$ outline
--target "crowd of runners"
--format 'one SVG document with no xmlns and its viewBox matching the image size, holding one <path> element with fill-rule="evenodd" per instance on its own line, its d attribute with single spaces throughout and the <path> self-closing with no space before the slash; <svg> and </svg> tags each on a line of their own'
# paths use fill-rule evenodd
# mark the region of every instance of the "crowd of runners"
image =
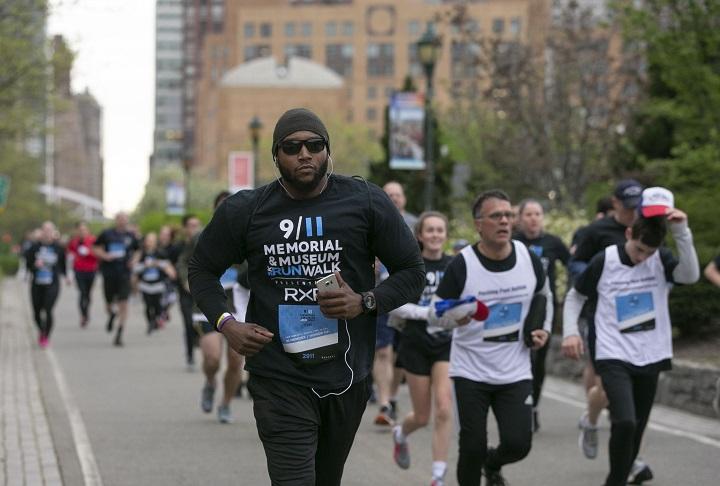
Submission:
<svg viewBox="0 0 720 486">
<path fill-rule="evenodd" d="M 273 137 L 273 158 L 278 174 L 277 181 L 255 190 L 217 196 L 213 218 L 203 231 L 199 217 L 184 215 L 181 228 L 168 227 L 141 235 L 122 212 L 112 226 L 95 237 L 82 222 L 65 244 L 51 221 L 28 237 L 23 249 L 40 348 L 49 346 L 53 328 L 53 309 L 63 280 L 74 276 L 78 297 L 78 325 L 87 327 L 96 272 L 101 273 L 107 319 L 105 326 L 114 346 L 121 347 L 128 322 L 128 300 L 133 291 L 142 296 L 148 335 L 164 328 L 176 303 L 182 317 L 185 366 L 193 372 L 197 347 L 202 354 L 201 410 L 213 412 L 222 355 L 227 361 L 217 416 L 221 423 L 232 423 L 230 404 L 245 386 L 257 404 L 254 410 L 272 484 L 340 485 L 344 463 L 367 403 L 376 409 L 374 425 L 392 430 L 388 451 L 400 469 L 423 463 L 431 486 L 445 485 L 453 429 L 458 430 L 457 482 L 462 485 L 506 485 L 501 468 L 524 459 L 531 451 L 533 433 L 541 429 L 540 402 L 551 332 L 562 334 L 562 353 L 570 359 L 585 359 L 586 412 L 578 419 L 580 452 L 590 460 L 598 456 L 598 422 L 604 409 L 610 410 L 609 470 L 605 485 L 639 484 L 653 478 L 650 458 L 639 457 L 660 371 L 669 369 L 673 350 L 667 298 L 673 284 L 692 284 L 700 275 L 686 214 L 674 206 L 673 194 L 665 188 L 646 188 L 632 179 L 619 181 L 611 195 L 598 202 L 596 220 L 576 231 L 569 245 L 545 231 L 544 200 L 527 198 L 514 205 L 506 192 L 494 188 L 478 195 L 468 213 L 479 235 L 473 242 L 451 238 L 448 217 L 437 211 L 408 214 L 402 185 L 390 181 L 381 189 L 362 180 L 333 174 L 329 135 L 321 121 L 308 110 L 291 110 L 278 121 Z M 413 431 L 432 426 L 432 458 L 411 455 Z M 487 419 L 490 408 L 498 424 L 499 444 L 488 445 Z M 705 269 L 706 277 L 720 286 L 720 256 Z M 397 409 L 399 387 L 407 385 L 412 409 Z M 568 289 L 558 286 L 558 265 L 567 270 Z M 668 231 L 674 239 L 677 256 L 664 245 Z"/>
</svg>

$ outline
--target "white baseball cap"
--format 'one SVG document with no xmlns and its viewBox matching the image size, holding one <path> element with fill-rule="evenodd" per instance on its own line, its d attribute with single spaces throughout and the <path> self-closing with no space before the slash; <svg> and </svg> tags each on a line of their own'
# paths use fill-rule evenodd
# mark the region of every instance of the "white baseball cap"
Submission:
<svg viewBox="0 0 720 486">
<path fill-rule="evenodd" d="M 641 212 L 644 217 L 664 216 L 669 210 L 674 208 L 674 197 L 672 192 L 665 188 L 661 187 L 651 187 L 643 190 L 641 200 Z"/>
</svg>

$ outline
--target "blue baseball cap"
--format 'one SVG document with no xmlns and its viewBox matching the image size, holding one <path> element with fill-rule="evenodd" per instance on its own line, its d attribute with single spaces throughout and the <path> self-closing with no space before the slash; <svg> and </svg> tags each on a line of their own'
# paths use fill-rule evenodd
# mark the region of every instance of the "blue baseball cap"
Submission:
<svg viewBox="0 0 720 486">
<path fill-rule="evenodd" d="M 637 181 L 633 179 L 625 179 L 618 182 L 615 187 L 613 194 L 623 205 L 626 209 L 634 209 L 638 207 L 641 201 L 643 189 L 643 186 Z"/>
</svg>

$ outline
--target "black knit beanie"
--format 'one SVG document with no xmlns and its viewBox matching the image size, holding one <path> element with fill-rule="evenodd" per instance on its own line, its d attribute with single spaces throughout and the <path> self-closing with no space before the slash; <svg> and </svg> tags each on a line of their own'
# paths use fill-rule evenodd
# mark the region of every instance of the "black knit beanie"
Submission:
<svg viewBox="0 0 720 486">
<path fill-rule="evenodd" d="M 279 145 L 286 137 L 295 132 L 307 130 L 315 133 L 324 139 L 327 145 L 328 155 L 330 152 L 329 135 L 325 126 L 318 116 L 308 109 L 302 108 L 295 108 L 285 112 L 278 120 L 273 133 L 273 137 L 272 152 L 273 156 L 277 155 Z"/>
</svg>

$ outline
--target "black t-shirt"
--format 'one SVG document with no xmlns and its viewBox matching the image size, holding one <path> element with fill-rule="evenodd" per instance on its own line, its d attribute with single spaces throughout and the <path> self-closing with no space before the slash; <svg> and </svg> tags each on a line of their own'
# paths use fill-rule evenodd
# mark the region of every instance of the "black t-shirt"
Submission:
<svg viewBox="0 0 720 486">
<path fill-rule="evenodd" d="M 58 283 L 59 275 L 66 275 L 66 260 L 64 248 L 59 244 L 55 242 L 48 244 L 37 242 L 29 247 L 25 254 L 27 270 L 32 274 L 32 281 L 33 285 L 54 285 Z"/>
<path fill-rule="evenodd" d="M 607 217 L 593 222 L 582 230 L 578 235 L 577 247 L 572 259 L 582 262 L 589 262 L 597 254 L 609 246 L 623 244 L 626 240 L 626 226 L 621 224 L 612 216 Z"/>
<path fill-rule="evenodd" d="M 316 302 L 316 280 L 337 271 L 351 288 L 358 293 L 374 289 L 378 313 L 383 313 L 409 302 L 417 302 L 424 285 L 424 268 L 416 240 L 391 201 L 379 187 L 357 179 L 333 175 L 322 193 L 310 200 L 292 200 L 277 181 L 254 190 L 240 191 L 223 202 L 202 234 L 189 265 L 189 279 L 193 297 L 212 324 L 227 308 L 224 294 L 218 280 L 228 266 L 247 260 L 249 285 L 252 290 L 246 320 L 265 327 L 275 334 L 273 340 L 256 355 L 247 359 L 247 369 L 252 373 L 324 390 L 341 389 L 349 385 L 350 371 L 345 363 L 345 350 L 355 383 L 365 378 L 372 367 L 375 341 L 375 316 L 362 314 L 347 322 L 322 317 Z M 318 352 L 296 353 L 288 348 L 298 349 L 301 345 L 289 339 L 317 328 L 329 329 L 337 325 L 337 352 L 333 355 L 320 348 Z M 390 271 L 390 277 L 375 288 L 374 260 L 376 255 Z M 302 336 L 301 346 L 310 341 Z M 297 331 L 302 324 L 309 327 Z M 320 363 L 309 361 L 319 357 Z"/>
<path fill-rule="evenodd" d="M 714 262 L 717 270 L 718 269 L 720 272 L 720 254 L 715 257 Z"/>
<path fill-rule="evenodd" d="M 139 249 L 139 243 L 134 234 L 128 231 L 121 232 L 114 228 L 110 228 L 103 231 L 95 241 L 94 246 L 100 246 L 108 253 L 116 258 L 110 261 L 101 260 L 100 267 L 103 277 L 130 276 L 130 269 L 128 264 L 134 252 Z"/>
<path fill-rule="evenodd" d="M 457 254 L 448 265 L 443 278 L 436 292 L 437 296 L 442 299 L 456 299 L 462 297 L 462 292 L 465 286 L 467 271 L 465 260 L 462 254 Z M 502 260 L 495 260 L 488 258 L 480 253 L 478 249 L 477 243 L 472 247 L 475 254 L 484 268 L 490 272 L 503 272 L 511 270 L 516 264 L 517 258 L 514 244 L 509 256 Z M 532 252 L 529 252 L 537 282 L 535 293 L 541 292 L 545 282 L 545 274 L 542 263 L 539 257 Z"/>
<path fill-rule="evenodd" d="M 560 261 L 563 265 L 567 266 L 570 256 L 569 250 L 559 237 L 551 234 L 544 233 L 536 238 L 527 238 L 523 233 L 518 233 L 513 237 L 517 240 L 525 244 L 531 252 L 538 256 L 543 264 L 543 268 L 548 277 L 550 288 L 556 301 L 559 301 L 556 292 L 556 262 Z"/>
<path fill-rule="evenodd" d="M 428 334 L 427 329 L 427 321 L 423 320 L 408 320 L 405 328 L 403 332 L 403 339 L 411 340 L 421 345 L 430 349 L 441 348 L 449 343 L 452 335 L 450 331 L 445 331 L 432 334 Z M 424 306 L 428 306 L 442 279 L 448 264 L 453 258 L 451 255 L 444 255 L 438 260 L 431 260 L 424 258 L 426 281 L 425 288 L 418 304 Z"/>
<path fill-rule="evenodd" d="M 168 264 L 167 254 L 160 250 L 149 253 L 143 250 L 139 262 L 138 277 L 142 282 L 149 283 L 154 283 L 161 282 L 168 278 L 168 276 L 160 262 L 164 261 Z"/>
</svg>

